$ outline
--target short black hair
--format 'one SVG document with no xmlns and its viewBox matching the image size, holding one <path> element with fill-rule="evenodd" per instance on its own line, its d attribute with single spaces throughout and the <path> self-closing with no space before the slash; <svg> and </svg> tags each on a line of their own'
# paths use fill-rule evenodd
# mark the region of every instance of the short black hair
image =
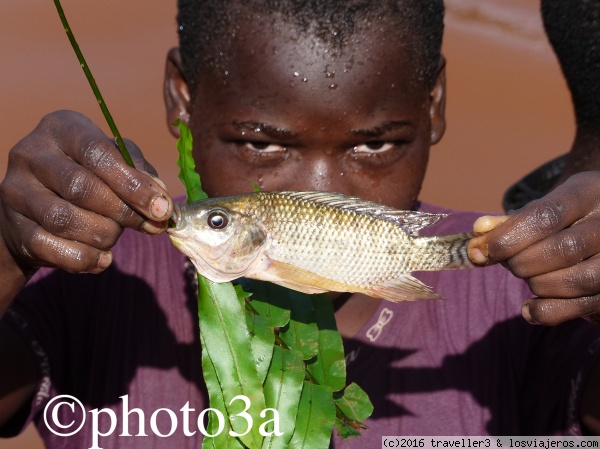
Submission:
<svg viewBox="0 0 600 449">
<path fill-rule="evenodd" d="M 411 50 L 418 79 L 428 83 L 432 88 L 438 72 L 444 24 L 444 9 L 443 0 L 178 0 L 178 29 L 180 50 L 184 74 L 193 96 L 201 72 L 215 63 L 215 52 L 218 46 L 228 41 L 224 37 L 235 38 L 235 21 L 230 19 L 241 10 L 257 12 L 266 16 L 277 14 L 298 28 L 302 31 L 309 32 L 329 45 L 340 47 L 352 36 L 357 20 L 365 20 L 376 21 L 390 18 L 395 21 L 399 35 L 407 42 Z"/>
<path fill-rule="evenodd" d="M 556 54 L 571 93 L 577 123 L 578 127 L 588 128 L 600 125 L 600 1 L 594 0 L 542 0 L 541 7 L 544 26 L 549 40 Z"/>
</svg>

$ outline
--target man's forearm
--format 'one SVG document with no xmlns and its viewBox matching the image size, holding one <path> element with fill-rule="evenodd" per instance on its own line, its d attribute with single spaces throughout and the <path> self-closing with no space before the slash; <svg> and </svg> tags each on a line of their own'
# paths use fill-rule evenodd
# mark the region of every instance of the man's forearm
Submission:
<svg viewBox="0 0 600 449">
<path fill-rule="evenodd" d="M 0 318 L 3 317 L 17 293 L 23 288 L 27 280 L 27 276 L 15 261 L 2 240 L 0 238 Z"/>
</svg>

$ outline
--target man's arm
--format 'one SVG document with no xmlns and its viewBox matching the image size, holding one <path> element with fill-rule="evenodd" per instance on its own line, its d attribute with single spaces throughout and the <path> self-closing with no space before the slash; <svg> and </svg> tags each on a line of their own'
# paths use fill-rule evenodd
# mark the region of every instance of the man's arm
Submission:
<svg viewBox="0 0 600 449">
<path fill-rule="evenodd" d="M 73 273 L 99 273 L 108 267 L 112 260 L 111 250 L 125 227 L 141 230 L 149 234 L 158 234 L 165 229 L 173 208 L 172 202 L 163 184 L 156 178 L 156 172 L 145 160 L 140 150 L 131 142 L 126 142 L 138 170 L 126 164 L 113 141 L 88 119 L 80 114 L 69 111 L 61 111 L 47 115 L 34 131 L 11 149 L 6 176 L 0 186 L 0 320 L 28 278 L 41 266 L 57 267 Z M 31 351 L 23 340 L 7 324 L 0 321 L 0 425 L 7 423 L 30 399 L 39 377 Z"/>
<path fill-rule="evenodd" d="M 0 428 L 7 424 L 10 419 L 29 402 L 39 379 L 39 374 L 35 364 L 33 356 L 23 340 L 11 327 L 0 321 L 0 362 L 2 369 L 0 388 Z"/>
<path fill-rule="evenodd" d="M 501 263 L 516 276 L 525 279 L 536 298 L 530 298 L 523 303 L 521 313 L 528 322 L 545 325 L 555 325 L 579 317 L 600 325 L 600 172 L 585 172 L 574 176 L 541 199 L 532 202 L 500 224 L 496 222 L 489 226 L 493 230 L 470 241 L 470 255 L 473 260 L 482 264 Z M 589 432 L 600 435 L 600 361 L 598 361 L 588 377 L 583 391 L 580 413 L 582 423 Z"/>
</svg>

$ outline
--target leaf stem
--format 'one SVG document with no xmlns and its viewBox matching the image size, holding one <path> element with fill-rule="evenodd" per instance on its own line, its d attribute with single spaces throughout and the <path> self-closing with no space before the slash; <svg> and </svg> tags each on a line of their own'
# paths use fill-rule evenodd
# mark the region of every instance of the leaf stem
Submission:
<svg viewBox="0 0 600 449">
<path fill-rule="evenodd" d="M 121 153 L 128 165 L 134 167 L 133 161 L 126 147 L 113 119 L 104 101 L 100 91 L 88 66 L 75 38 L 69 25 L 59 0 L 53 0 L 63 26 L 68 38 L 81 66 L 105 118 Z"/>
</svg>

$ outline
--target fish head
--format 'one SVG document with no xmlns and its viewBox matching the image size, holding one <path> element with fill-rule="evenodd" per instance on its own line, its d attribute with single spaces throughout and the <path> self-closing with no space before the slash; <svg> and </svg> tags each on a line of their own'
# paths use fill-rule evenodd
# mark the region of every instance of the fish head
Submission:
<svg viewBox="0 0 600 449">
<path fill-rule="evenodd" d="M 263 251 L 267 241 L 267 233 L 260 221 L 244 211 L 239 201 L 227 201 L 227 199 L 207 199 L 188 204 L 179 204 L 175 205 L 174 227 L 170 227 L 167 231 L 171 241 L 175 247 L 188 256 L 195 266 L 199 273 L 215 282 L 224 282 L 239 278 L 249 271 L 253 263 Z"/>
</svg>

